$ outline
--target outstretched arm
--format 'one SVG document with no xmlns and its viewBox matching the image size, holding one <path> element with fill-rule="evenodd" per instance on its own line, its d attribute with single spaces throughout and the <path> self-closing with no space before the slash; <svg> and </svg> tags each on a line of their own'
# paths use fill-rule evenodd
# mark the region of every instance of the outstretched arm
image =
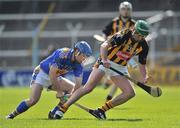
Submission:
<svg viewBox="0 0 180 128">
<path fill-rule="evenodd" d="M 147 83 L 147 81 L 149 77 L 147 73 L 146 65 L 144 65 L 140 64 L 139 67 L 140 71 L 142 75 L 143 79 L 143 81 L 142 79 L 143 83 Z"/>
</svg>

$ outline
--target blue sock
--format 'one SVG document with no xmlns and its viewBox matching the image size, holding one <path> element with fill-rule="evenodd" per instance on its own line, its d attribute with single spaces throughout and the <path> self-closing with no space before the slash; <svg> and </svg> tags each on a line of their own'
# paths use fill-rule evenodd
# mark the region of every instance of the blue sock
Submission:
<svg viewBox="0 0 180 128">
<path fill-rule="evenodd" d="M 57 105 L 55 108 L 51 110 L 52 114 L 55 114 L 56 111 L 60 109 L 59 108 Z"/>
<path fill-rule="evenodd" d="M 16 109 L 16 110 L 18 113 L 22 113 L 29 109 L 29 108 L 26 103 L 25 101 L 22 101 L 18 106 Z"/>
</svg>

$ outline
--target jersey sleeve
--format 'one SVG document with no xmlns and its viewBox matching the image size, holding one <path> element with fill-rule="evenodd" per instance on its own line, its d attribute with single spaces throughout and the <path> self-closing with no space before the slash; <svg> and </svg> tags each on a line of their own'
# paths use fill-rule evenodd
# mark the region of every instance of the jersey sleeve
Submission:
<svg viewBox="0 0 180 128">
<path fill-rule="evenodd" d="M 54 66 L 60 69 L 62 67 L 60 67 L 63 62 L 63 58 L 64 60 L 62 51 L 55 50 L 57 51 L 54 52 L 54 56 L 51 64 L 49 65 Z"/>
<path fill-rule="evenodd" d="M 142 46 L 142 50 L 139 54 L 139 63 L 143 65 L 145 65 L 147 60 L 148 53 L 149 49 L 149 47 L 146 41 L 144 39 L 144 41 L 140 43 L 144 44 Z"/>
<path fill-rule="evenodd" d="M 81 64 L 77 64 L 79 65 L 76 65 L 73 71 L 75 77 L 78 77 L 82 76 L 83 68 Z"/>
<path fill-rule="evenodd" d="M 112 31 L 113 31 L 112 27 L 113 25 L 113 21 L 112 21 L 107 25 L 106 25 L 102 32 L 107 36 L 111 35 Z"/>
</svg>

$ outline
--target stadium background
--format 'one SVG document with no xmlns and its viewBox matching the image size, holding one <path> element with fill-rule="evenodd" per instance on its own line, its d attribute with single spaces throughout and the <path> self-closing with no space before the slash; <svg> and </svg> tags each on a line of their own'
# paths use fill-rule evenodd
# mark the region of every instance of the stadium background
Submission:
<svg viewBox="0 0 180 128">
<path fill-rule="evenodd" d="M 99 44 L 93 37 L 94 34 L 101 34 L 103 28 L 110 20 L 118 15 L 118 8 L 120 0 L 61 0 L 57 1 L 47 0 L 38 0 L 34 1 L 28 0 L 1 0 L 0 3 L 0 73 L 0 86 L 28 86 L 31 76 L 32 70 L 46 54 L 48 45 L 52 45 L 56 48 L 65 47 L 71 47 L 77 40 L 85 40 L 89 42 L 93 49 L 94 55 L 98 57 Z M 150 44 L 150 49 L 148 65 L 152 75 L 157 83 L 165 83 L 171 85 L 180 84 L 180 34 L 180 10 L 178 6 L 180 3 L 178 0 L 153 0 L 149 1 L 143 0 L 129 0 L 133 6 L 133 17 L 135 20 L 140 19 L 146 19 L 150 17 L 156 16 L 157 22 L 152 24 L 152 34 L 153 38 Z M 138 77 L 137 72 L 132 70 L 133 77 Z"/>
</svg>

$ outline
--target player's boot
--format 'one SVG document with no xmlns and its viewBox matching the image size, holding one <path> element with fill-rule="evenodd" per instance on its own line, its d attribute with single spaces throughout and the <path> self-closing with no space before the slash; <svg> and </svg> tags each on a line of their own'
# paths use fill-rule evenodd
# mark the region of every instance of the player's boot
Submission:
<svg viewBox="0 0 180 128">
<path fill-rule="evenodd" d="M 99 108 L 95 110 L 90 110 L 89 112 L 98 119 L 100 119 L 105 120 L 106 118 L 105 112 L 101 109 Z"/>
<path fill-rule="evenodd" d="M 63 112 L 61 111 L 57 105 L 54 109 L 53 107 L 53 110 L 50 111 L 48 115 L 48 119 L 61 119 L 62 117 L 60 116 L 64 116 L 62 115 L 65 113 Z M 65 103 L 68 99 L 67 95 L 65 95 L 61 97 L 57 97 L 61 99 L 60 100 L 59 106 L 62 106 L 64 102 Z M 58 111 L 62 112 L 63 113 L 63 114 L 61 114 L 59 116 L 59 112 Z M 57 114 L 56 115 L 56 113 L 57 113 Z"/>
<path fill-rule="evenodd" d="M 55 113 L 54 117 L 52 118 L 55 119 L 62 119 L 64 114 L 65 113 L 60 110 L 57 110 Z"/>
<path fill-rule="evenodd" d="M 57 119 L 55 117 L 56 111 L 60 111 L 59 107 L 57 105 L 54 109 L 53 107 L 53 111 L 52 109 L 48 114 L 48 119 Z"/>
<path fill-rule="evenodd" d="M 54 117 L 53 113 L 50 111 L 48 114 L 48 119 L 53 119 Z"/>
<path fill-rule="evenodd" d="M 15 116 L 11 113 L 5 117 L 7 118 L 5 119 L 14 119 Z"/>
</svg>

